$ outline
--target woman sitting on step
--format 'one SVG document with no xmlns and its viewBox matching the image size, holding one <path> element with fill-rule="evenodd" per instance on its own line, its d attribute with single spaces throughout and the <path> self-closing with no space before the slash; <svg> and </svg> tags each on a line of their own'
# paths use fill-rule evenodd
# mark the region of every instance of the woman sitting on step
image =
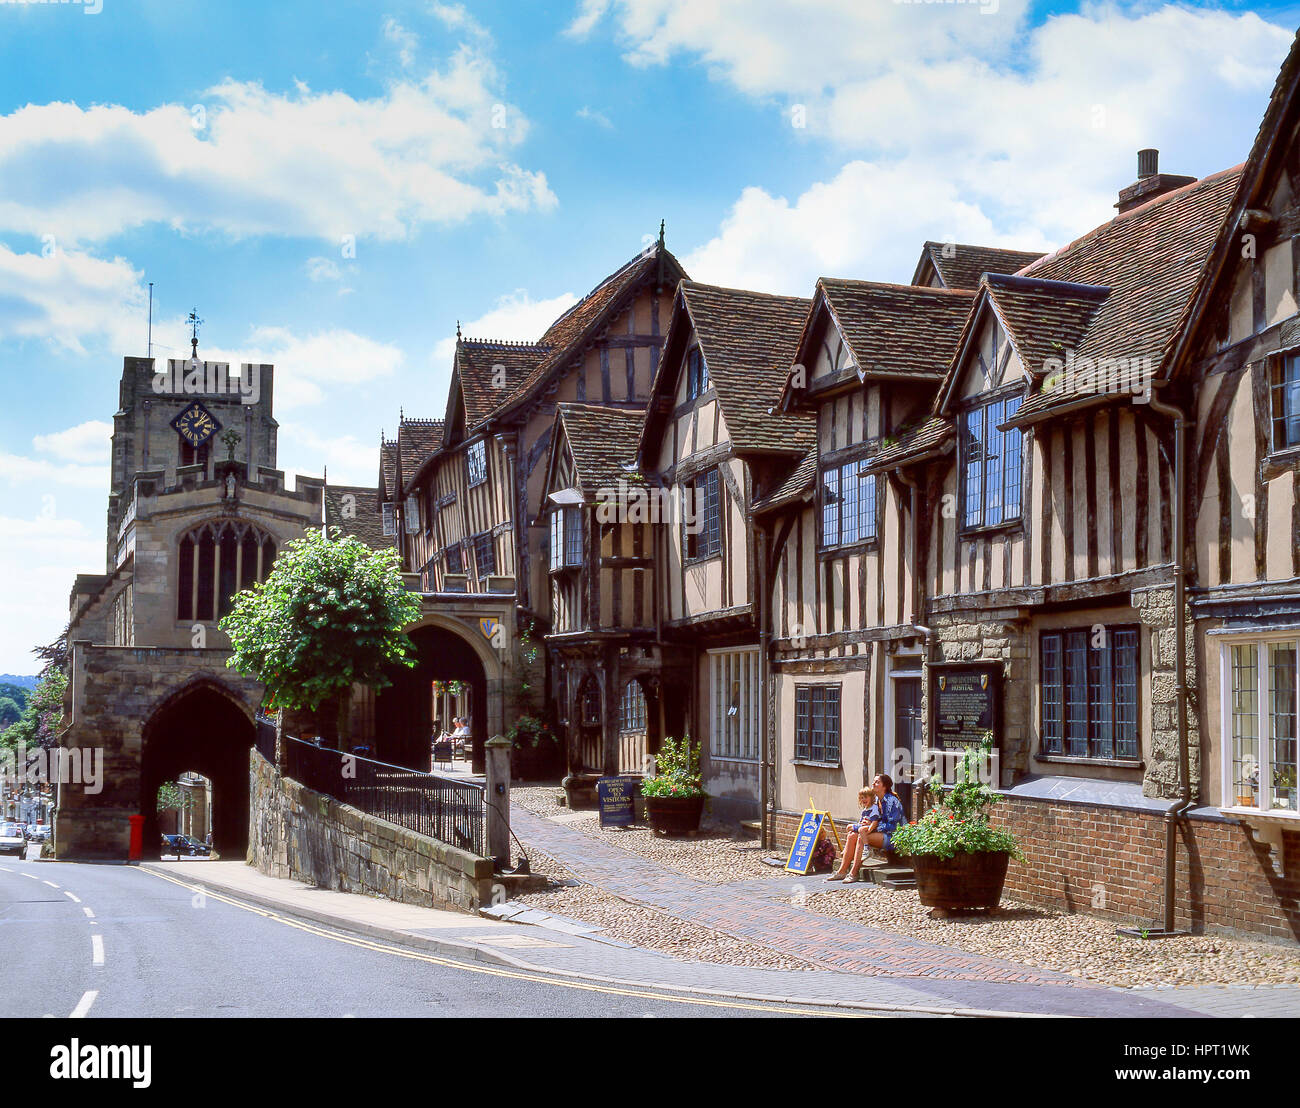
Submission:
<svg viewBox="0 0 1300 1108">
<path fill-rule="evenodd" d="M 827 880 L 855 883 L 865 846 L 886 851 L 890 850 L 890 836 L 906 820 L 901 801 L 894 791 L 892 777 L 882 773 L 873 780 L 871 789 L 862 789 L 859 793 L 859 803 L 875 800 L 871 807 L 862 811 L 860 822 L 850 825 L 841 865 Z"/>
</svg>

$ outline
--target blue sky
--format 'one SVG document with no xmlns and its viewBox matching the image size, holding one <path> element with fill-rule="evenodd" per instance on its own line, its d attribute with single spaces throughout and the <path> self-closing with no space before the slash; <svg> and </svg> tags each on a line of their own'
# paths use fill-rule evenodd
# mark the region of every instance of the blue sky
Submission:
<svg viewBox="0 0 1300 1108">
<path fill-rule="evenodd" d="M 94 5 L 0 3 L 0 366 L 7 388 L 0 414 L 0 672 L 30 672 L 29 648 L 58 634 L 73 573 L 102 571 L 108 440 L 123 355 L 145 353 L 147 282 L 155 282 L 155 356 L 179 355 L 187 346 L 181 320 L 193 306 L 205 320 L 199 349 L 210 358 L 274 361 L 284 469 L 373 484 L 379 433 L 407 414 L 442 416 L 456 320 L 474 335 L 532 339 L 575 298 L 634 254 L 666 218 L 669 244 L 696 279 L 807 296 L 819 274 L 907 281 L 924 238 L 1052 248 L 1110 217 L 1115 191 L 1133 178 L 1138 147 L 1159 146 L 1164 170 L 1203 175 L 1243 160 L 1300 14 L 1300 5 L 1036 4 L 1015 0 L 936 4 L 867 0 L 519 0 L 213 4 L 181 0 L 95 0 Z"/>
</svg>

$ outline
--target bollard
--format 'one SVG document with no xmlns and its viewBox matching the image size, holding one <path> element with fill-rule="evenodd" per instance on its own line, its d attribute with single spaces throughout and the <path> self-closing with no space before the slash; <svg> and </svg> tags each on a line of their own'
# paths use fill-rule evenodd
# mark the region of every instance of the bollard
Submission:
<svg viewBox="0 0 1300 1108">
<path fill-rule="evenodd" d="M 511 741 L 498 734 L 485 743 L 487 783 L 486 812 L 487 850 L 499 870 L 508 869 L 510 864 L 510 828 L 509 815 L 510 791 L 510 765 Z"/>
</svg>

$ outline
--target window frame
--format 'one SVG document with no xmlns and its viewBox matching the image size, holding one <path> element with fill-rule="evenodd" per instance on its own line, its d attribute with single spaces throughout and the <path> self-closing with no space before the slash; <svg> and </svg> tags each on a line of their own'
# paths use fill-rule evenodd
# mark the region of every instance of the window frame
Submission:
<svg viewBox="0 0 1300 1108">
<path fill-rule="evenodd" d="M 1273 632 L 1265 631 L 1249 635 L 1215 636 L 1220 644 L 1221 778 L 1221 807 L 1267 813 L 1271 818 L 1300 821 L 1300 794 L 1295 783 L 1300 774 L 1300 654 L 1300 631 L 1292 629 Z M 1290 736 L 1283 736 L 1280 741 L 1292 743 L 1293 784 L 1285 787 L 1292 793 L 1297 807 L 1274 807 L 1275 748 L 1279 741 L 1275 732 L 1276 716 L 1289 714 L 1277 712 L 1271 647 L 1294 646 L 1295 658 L 1290 710 Z M 1242 805 L 1238 801 L 1240 780 L 1236 767 L 1239 762 L 1236 723 L 1238 703 L 1234 652 L 1242 647 L 1253 651 L 1252 673 L 1254 677 L 1253 700 L 1254 743 L 1257 753 L 1253 756 L 1259 780 L 1253 791 L 1254 805 Z M 1265 781 L 1269 783 L 1266 795 L 1261 797 Z"/>
<path fill-rule="evenodd" d="M 489 577 L 496 576 L 498 571 L 495 544 L 495 537 L 490 530 L 476 534 L 472 539 L 476 577 L 481 584 Z M 483 564 L 485 551 L 490 555 L 491 567 L 485 571 Z"/>
<path fill-rule="evenodd" d="M 1135 766 L 1142 764 L 1142 634 L 1138 622 L 1104 624 L 1105 647 L 1093 646 L 1096 624 L 1039 629 L 1038 635 L 1038 754 L 1038 759 Z M 1131 689 L 1131 699 L 1123 699 L 1120 692 Z"/>
<path fill-rule="evenodd" d="M 998 432 L 997 426 L 1013 417 L 1024 402 L 1023 386 L 1018 384 L 1013 390 L 997 390 L 974 397 L 958 413 L 958 455 L 957 480 L 960 503 L 959 519 L 961 534 L 1023 525 L 1024 457 L 1024 430 L 1016 428 Z M 978 417 L 982 428 L 982 442 L 990 442 L 990 435 L 997 435 L 998 453 L 983 458 L 977 473 L 970 473 L 972 462 L 970 455 L 972 436 L 970 428 L 971 417 Z M 997 473 L 997 506 L 999 518 L 990 522 L 989 510 L 993 505 L 989 493 L 989 478 L 995 461 Z M 971 518 L 972 485 L 978 485 L 979 513 L 978 522 Z M 1014 500 L 1015 514 L 1008 514 L 1008 506 Z M 999 409 L 996 418 L 989 418 L 994 408 Z M 1014 459 L 1014 465 L 1006 464 Z"/>
<path fill-rule="evenodd" d="M 487 461 L 486 440 L 480 439 L 469 444 L 466 449 L 466 479 L 468 488 L 474 488 L 487 482 Z"/>
<path fill-rule="evenodd" d="M 869 456 L 829 465 L 819 465 L 818 486 L 818 547 L 819 551 L 842 550 L 859 546 L 868 546 L 877 542 L 880 496 L 880 474 L 863 475 L 872 460 Z M 834 504 L 835 542 L 830 540 L 828 524 L 832 512 L 827 498 L 829 480 L 833 475 L 838 503 Z M 854 528 L 846 535 L 844 507 L 852 500 L 853 506 Z M 846 482 L 854 482 L 853 497 L 845 494 Z"/>
<path fill-rule="evenodd" d="M 710 755 L 732 761 L 757 762 L 760 756 L 759 647 L 712 649 L 707 652 L 710 696 L 709 707 Z M 736 692 L 736 715 L 731 715 L 733 687 Z"/>
<path fill-rule="evenodd" d="M 580 567 L 584 564 L 582 507 L 577 506 L 563 506 L 553 509 L 548 532 L 549 555 L 548 562 L 551 572 L 557 572 Z"/>
<path fill-rule="evenodd" d="M 1272 454 L 1280 454 L 1300 450 L 1300 350 L 1281 353 L 1274 358 L 1269 374 L 1269 439 Z"/>
<path fill-rule="evenodd" d="M 842 683 L 819 682 L 795 684 L 794 763 L 833 767 L 842 766 Z M 833 700 L 834 751 L 828 751 L 828 741 L 831 734 L 827 726 L 831 718 Z M 822 742 L 819 748 L 814 742 L 814 737 L 820 734 Z M 806 724 L 807 740 L 802 737 L 801 728 Z M 814 726 L 818 721 L 822 724 L 819 731 Z"/>
<path fill-rule="evenodd" d="M 687 403 L 693 401 L 706 394 L 711 388 L 712 384 L 707 365 L 700 347 L 697 342 L 686 352 L 686 397 Z"/>
<path fill-rule="evenodd" d="M 689 564 L 706 561 L 722 555 L 722 508 L 723 500 L 721 476 L 717 467 L 713 466 L 694 475 L 684 483 L 689 495 L 694 499 L 697 489 L 703 487 L 698 530 L 688 531 L 684 512 L 682 523 L 683 553 L 685 562 Z"/>
</svg>

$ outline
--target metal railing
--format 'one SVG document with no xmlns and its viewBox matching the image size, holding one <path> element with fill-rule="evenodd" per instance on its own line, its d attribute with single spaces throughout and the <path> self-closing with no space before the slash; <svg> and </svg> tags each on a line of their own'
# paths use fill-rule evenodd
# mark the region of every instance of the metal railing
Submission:
<svg viewBox="0 0 1300 1108">
<path fill-rule="evenodd" d="M 255 746 L 259 753 L 274 766 L 276 762 L 276 721 L 259 713 L 256 719 Z"/>
<path fill-rule="evenodd" d="M 481 783 L 396 766 L 285 736 L 286 774 L 308 788 L 330 796 L 361 811 L 481 857 L 486 857 L 485 786 Z"/>
</svg>

